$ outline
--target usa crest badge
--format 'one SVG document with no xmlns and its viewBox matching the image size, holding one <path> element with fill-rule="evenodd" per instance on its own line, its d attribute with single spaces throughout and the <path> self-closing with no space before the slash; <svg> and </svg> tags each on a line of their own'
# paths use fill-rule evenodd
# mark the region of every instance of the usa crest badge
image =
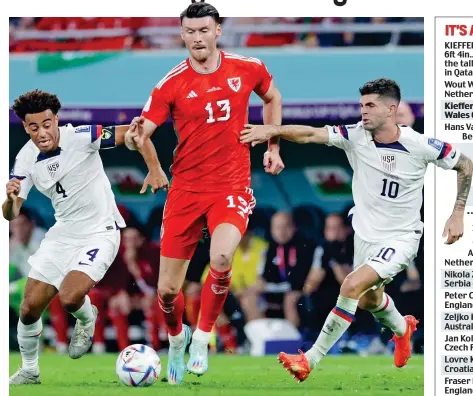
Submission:
<svg viewBox="0 0 473 396">
<path fill-rule="evenodd" d="M 47 169 L 51 177 L 54 177 L 59 168 L 59 161 L 57 161 L 51 164 L 47 165 Z"/>
<path fill-rule="evenodd" d="M 396 159 L 395 155 L 391 154 L 385 154 L 387 155 L 382 155 L 382 164 L 385 171 L 389 172 L 393 172 L 396 168 Z"/>
<path fill-rule="evenodd" d="M 234 77 L 236 78 L 231 78 L 227 79 L 229 86 L 233 91 L 237 92 L 240 90 L 241 86 L 241 78 L 239 77 Z"/>
</svg>

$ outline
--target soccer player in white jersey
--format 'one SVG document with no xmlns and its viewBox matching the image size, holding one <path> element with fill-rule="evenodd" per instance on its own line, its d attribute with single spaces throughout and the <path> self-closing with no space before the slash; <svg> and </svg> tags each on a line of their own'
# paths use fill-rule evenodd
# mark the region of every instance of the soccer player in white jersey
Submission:
<svg viewBox="0 0 473 396">
<path fill-rule="evenodd" d="M 125 223 L 117 208 L 109 180 L 106 176 L 98 150 L 123 144 L 129 125 L 105 127 L 94 125 L 75 127 L 69 124 L 59 128 L 57 114 L 61 106 L 57 96 L 40 90 L 35 90 L 23 94 L 15 100 L 13 107 L 15 113 L 23 122 L 24 128 L 31 138 L 17 155 L 6 190 L 7 198 L 2 206 L 4 218 L 10 221 L 17 217 L 21 207 L 33 185 L 51 200 L 55 213 L 56 222 L 47 233 L 38 250 L 29 260 L 31 268 L 25 289 L 18 325 L 18 341 L 22 358 L 22 367 L 10 377 L 9 384 L 40 384 L 38 359 L 39 339 L 42 329 L 41 315 L 53 297 L 58 293 L 62 306 L 77 319 L 69 348 L 69 356 L 74 359 L 79 358 L 90 349 L 98 310 L 91 303 L 87 294 L 104 275 L 116 256 L 120 242 L 120 228 L 125 227 Z M 150 171 L 143 188 L 144 190 L 150 183 L 153 191 L 162 187 L 157 163 L 147 163 Z M 151 143 L 143 150 L 155 151 Z"/>
<path fill-rule="evenodd" d="M 384 291 L 384 285 L 411 263 L 416 256 L 423 230 L 420 214 L 424 176 L 429 162 L 446 169 L 457 170 L 458 190 L 456 202 L 451 216 L 446 223 L 444 233 L 448 244 L 455 243 L 463 234 L 463 224 L 464 210 L 471 184 L 473 169 L 472 161 L 449 144 L 418 133 L 409 127 L 395 124 L 396 114 L 401 96 L 400 89 L 396 82 L 384 78 L 366 83 L 360 90 L 360 107 L 362 119 L 357 125 L 327 126 L 323 128 L 296 125 L 278 126 L 248 126 L 241 133 L 241 142 L 257 144 L 276 136 L 299 143 L 317 143 L 344 149 L 354 172 L 352 186 L 355 207 L 350 211 L 355 237 L 354 271 L 348 275 L 342 285 L 336 305 L 328 317 L 317 340 L 310 350 L 299 355 L 279 354 L 279 360 L 297 381 L 304 381 L 349 326 L 354 317 L 357 307 L 370 311 L 377 320 L 393 331 L 395 345 L 394 362 L 397 367 L 403 367 L 412 354 L 410 340 L 418 322 L 411 314 L 403 317 L 396 308 L 393 301 Z"/>
</svg>

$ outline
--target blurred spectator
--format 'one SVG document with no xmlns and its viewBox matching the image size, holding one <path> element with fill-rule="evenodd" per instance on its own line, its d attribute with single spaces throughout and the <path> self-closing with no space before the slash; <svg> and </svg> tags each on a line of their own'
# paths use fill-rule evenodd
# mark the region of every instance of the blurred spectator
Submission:
<svg viewBox="0 0 473 396">
<path fill-rule="evenodd" d="M 396 120 L 397 124 L 406 125 L 412 127 L 414 127 L 413 126 L 415 122 L 415 116 L 410 106 L 407 102 L 401 101 L 399 104 L 398 109 L 396 115 Z"/>
<path fill-rule="evenodd" d="M 246 292 L 253 286 L 255 285 L 258 277 L 258 269 L 261 265 L 261 261 L 265 259 L 265 255 L 268 245 L 266 241 L 259 237 L 255 236 L 251 228 L 251 221 L 247 230 L 235 252 L 232 268 L 232 278 L 231 289 L 234 295 L 239 299 L 245 296 Z"/>
<path fill-rule="evenodd" d="M 297 307 L 297 302 L 302 293 L 305 282 L 311 266 L 316 246 L 314 242 L 304 237 L 301 233 L 297 232 L 290 213 L 278 212 L 271 218 L 271 233 L 272 239 L 269 244 L 265 259 L 262 263 L 259 273 L 260 276 L 253 290 L 258 296 L 262 296 L 265 302 L 265 316 L 270 317 L 283 317 L 292 323 L 295 327 L 299 327 L 300 320 Z M 248 320 L 263 316 L 258 307 L 249 305 L 245 307 Z"/>
<path fill-rule="evenodd" d="M 324 228 L 324 240 L 321 246 L 317 247 L 314 255 L 311 268 L 303 289 L 303 294 L 309 297 L 305 304 L 307 319 L 306 319 L 308 327 L 319 330 L 322 326 L 326 317 L 331 310 L 338 296 L 341 285 L 346 276 L 352 271 L 353 255 L 353 251 L 350 245 L 342 216 L 338 214 L 331 214 L 326 217 Z"/>
<path fill-rule="evenodd" d="M 10 281 L 22 277 L 27 277 L 31 267 L 28 263 L 29 257 L 34 254 L 39 247 L 41 242 L 45 235 L 46 231 L 36 225 L 35 216 L 34 212 L 22 206 L 19 216 L 9 223 L 10 227 L 9 257 L 10 269 Z"/>
</svg>

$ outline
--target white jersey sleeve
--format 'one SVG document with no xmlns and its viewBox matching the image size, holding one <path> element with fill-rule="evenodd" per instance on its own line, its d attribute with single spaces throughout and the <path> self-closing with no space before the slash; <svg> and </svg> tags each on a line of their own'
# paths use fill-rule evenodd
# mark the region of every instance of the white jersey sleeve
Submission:
<svg viewBox="0 0 473 396">
<path fill-rule="evenodd" d="M 66 127 L 69 133 L 74 133 L 74 146 L 85 149 L 87 152 L 91 152 L 106 148 L 111 148 L 115 147 L 115 127 L 104 127 L 101 125 L 85 125 L 74 127 L 69 124 Z"/>
<path fill-rule="evenodd" d="M 442 141 L 425 135 L 420 135 L 423 148 L 423 154 L 426 161 L 434 163 L 435 165 L 447 170 L 452 169 L 457 163 L 460 156 L 460 152 L 454 148 L 451 144 Z"/>
<path fill-rule="evenodd" d="M 29 193 L 34 184 L 31 175 L 30 171 L 32 162 L 34 162 L 35 153 L 27 143 L 20 151 L 17 156 L 9 177 L 11 179 L 15 178 L 19 180 L 21 185 L 20 189 L 19 198 L 26 200 Z"/>
<path fill-rule="evenodd" d="M 328 129 L 329 139 L 327 145 L 332 146 L 348 151 L 353 149 L 357 147 L 358 143 L 363 140 L 366 140 L 364 131 L 359 124 L 354 124 L 352 125 L 340 125 L 334 126 L 326 125 L 327 131 Z"/>
</svg>

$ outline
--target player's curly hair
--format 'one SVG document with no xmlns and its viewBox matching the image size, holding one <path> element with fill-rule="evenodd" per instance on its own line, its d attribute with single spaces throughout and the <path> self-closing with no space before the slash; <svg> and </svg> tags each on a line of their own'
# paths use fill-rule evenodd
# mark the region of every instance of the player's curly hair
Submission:
<svg viewBox="0 0 473 396">
<path fill-rule="evenodd" d="M 180 15 L 181 25 L 184 18 L 202 18 L 208 16 L 213 18 L 217 24 L 221 24 L 221 19 L 219 13 L 215 7 L 209 4 L 204 1 L 196 2 L 196 0 L 192 0 L 192 4 L 189 5 Z"/>
<path fill-rule="evenodd" d="M 401 99 L 401 91 L 399 85 L 393 80 L 386 78 L 380 78 L 373 81 L 370 81 L 364 84 L 359 90 L 361 95 L 377 94 L 382 97 L 387 97 L 396 100 L 398 104 Z"/>
<path fill-rule="evenodd" d="M 24 121 L 27 114 L 33 114 L 40 113 L 49 109 L 56 115 L 59 111 L 61 107 L 61 103 L 56 95 L 37 89 L 25 93 L 19 96 L 14 102 L 12 108 L 17 117 Z"/>
</svg>

